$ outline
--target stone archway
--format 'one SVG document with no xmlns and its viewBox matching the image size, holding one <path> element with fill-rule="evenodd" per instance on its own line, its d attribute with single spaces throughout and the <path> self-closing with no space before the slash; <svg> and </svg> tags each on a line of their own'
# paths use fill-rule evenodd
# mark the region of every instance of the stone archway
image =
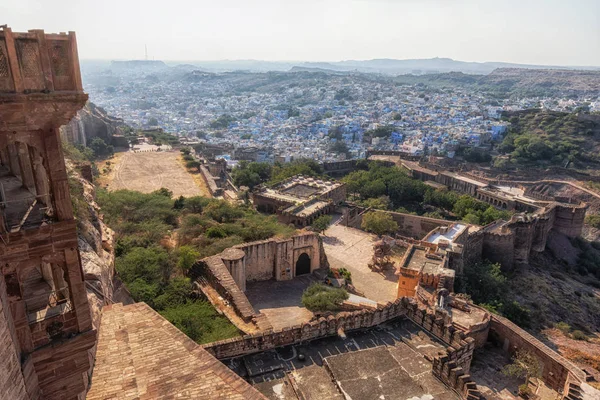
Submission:
<svg viewBox="0 0 600 400">
<path fill-rule="evenodd" d="M 310 274 L 311 270 L 311 261 L 310 256 L 306 253 L 302 253 L 298 258 L 296 262 L 296 270 L 295 275 L 297 276 L 301 275 Z"/>
</svg>

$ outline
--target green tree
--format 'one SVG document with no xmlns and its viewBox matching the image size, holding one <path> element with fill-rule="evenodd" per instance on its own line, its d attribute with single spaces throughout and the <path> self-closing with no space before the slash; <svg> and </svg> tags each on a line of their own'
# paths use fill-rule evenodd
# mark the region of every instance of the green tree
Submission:
<svg viewBox="0 0 600 400">
<path fill-rule="evenodd" d="M 361 225 L 362 229 L 367 231 L 372 232 L 379 236 L 383 235 L 387 233 L 395 233 L 398 229 L 398 225 L 393 219 L 391 215 L 383 212 L 377 211 L 372 211 L 364 214 Z"/>
<path fill-rule="evenodd" d="M 517 350 L 513 356 L 511 363 L 503 367 L 502 371 L 505 375 L 524 379 L 524 384 L 519 386 L 520 393 L 528 394 L 529 392 L 528 384 L 531 377 L 537 379 L 541 377 L 541 366 L 539 361 L 535 355 L 525 350 Z"/>
<path fill-rule="evenodd" d="M 338 140 L 334 142 L 329 146 L 329 151 L 333 153 L 342 154 L 349 158 L 350 154 L 350 151 L 346 143 L 342 140 Z"/>
<path fill-rule="evenodd" d="M 315 232 L 324 233 L 324 232 L 329 226 L 331 224 L 332 218 L 330 215 L 322 215 L 313 221 L 312 226 L 312 227 Z"/>
<path fill-rule="evenodd" d="M 182 246 L 177 249 L 177 253 L 178 257 L 177 266 L 183 275 L 187 274 L 187 273 L 191 268 L 195 262 L 199 259 L 200 253 L 192 247 L 188 246 Z"/>
<path fill-rule="evenodd" d="M 463 275 L 458 285 L 462 291 L 470 295 L 474 302 L 480 304 L 484 303 L 489 304 L 501 302 L 506 290 L 506 278 L 502 272 L 500 264 L 487 261 L 483 261 L 477 263 L 465 265 Z"/>
<path fill-rule="evenodd" d="M 107 145 L 105 141 L 101 138 L 95 137 L 91 142 L 89 146 L 93 152 L 95 157 L 99 157 L 111 155 L 114 153 L 114 149 L 112 145 Z"/>
</svg>

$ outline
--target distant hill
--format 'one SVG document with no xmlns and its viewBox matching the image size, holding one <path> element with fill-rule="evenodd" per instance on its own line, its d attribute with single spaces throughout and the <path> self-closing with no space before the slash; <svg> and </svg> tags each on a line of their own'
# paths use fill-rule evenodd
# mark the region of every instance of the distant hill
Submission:
<svg viewBox="0 0 600 400">
<path fill-rule="evenodd" d="M 541 93 L 545 92 L 582 95 L 598 95 L 600 92 L 600 70 L 594 71 L 572 70 L 541 70 L 506 68 L 499 68 L 486 76 L 480 81 L 486 85 L 497 86 L 499 90 L 516 91 L 537 91 Z"/>
<path fill-rule="evenodd" d="M 535 69 L 515 68 L 499 68 L 486 75 L 467 74 L 458 72 L 422 75 L 400 75 L 393 78 L 397 83 L 414 84 L 423 84 L 433 88 L 454 87 L 464 87 L 484 91 L 499 97 L 515 96 L 526 97 L 537 97 L 561 95 L 566 96 L 596 96 L 600 91 L 600 71 Z"/>
<path fill-rule="evenodd" d="M 154 71 L 169 68 L 163 61 L 155 60 L 130 60 L 126 61 L 111 61 L 111 69 L 116 70 L 133 70 L 150 71 Z"/>
<path fill-rule="evenodd" d="M 361 61 L 352 60 L 346 61 L 322 63 L 323 62 L 308 62 L 300 64 L 298 66 L 312 67 L 337 71 L 354 71 L 370 73 L 379 73 L 396 75 L 403 74 L 414 74 L 419 75 L 424 74 L 454 72 L 461 72 L 471 74 L 488 74 L 496 69 L 501 68 L 540 69 L 564 69 L 568 70 L 579 69 L 588 69 L 600 71 L 600 67 L 572 67 L 517 64 L 498 62 L 469 62 L 459 61 L 448 58 L 433 58 L 429 59 L 408 59 L 404 60 L 390 59 L 377 59 Z"/>
<path fill-rule="evenodd" d="M 337 74 L 341 75 L 346 74 L 351 71 L 341 71 L 333 70 L 325 68 L 314 67 L 298 66 L 294 66 L 288 71 L 291 72 L 320 72 L 330 74 Z"/>
<path fill-rule="evenodd" d="M 564 113 L 545 110 L 534 109 L 504 113 L 503 118 L 510 123 L 509 131 L 498 149 L 501 153 L 509 154 L 516 165 L 527 165 L 533 167 L 541 167 L 553 165 L 560 166 L 565 166 L 568 161 L 574 162 L 579 167 L 597 167 L 600 162 L 600 115 L 580 113 Z"/>
<path fill-rule="evenodd" d="M 571 70 L 589 70 L 600 71 L 600 66 L 552 66 L 495 62 L 468 62 L 438 57 L 427 59 L 383 59 L 361 60 L 349 60 L 334 62 L 271 61 L 251 60 L 187 61 L 136 60 L 122 61 L 112 61 L 111 66 L 112 70 L 159 70 L 180 65 L 179 69 L 199 69 L 212 72 L 223 72 L 242 71 L 255 72 L 284 71 L 297 71 L 318 70 L 322 72 L 350 72 L 373 73 L 392 75 L 401 75 L 408 74 L 419 75 L 461 72 L 466 74 L 485 75 L 499 68 Z M 93 63 L 98 64 L 103 62 L 98 60 L 83 60 L 81 65 L 85 68 Z"/>
</svg>

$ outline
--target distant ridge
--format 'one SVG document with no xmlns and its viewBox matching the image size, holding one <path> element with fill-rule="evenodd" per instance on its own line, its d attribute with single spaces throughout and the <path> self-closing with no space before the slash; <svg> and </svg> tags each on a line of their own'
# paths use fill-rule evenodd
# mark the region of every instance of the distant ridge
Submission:
<svg viewBox="0 0 600 400">
<path fill-rule="evenodd" d="M 168 67 L 163 61 L 157 60 L 127 60 L 125 61 L 111 61 L 111 69 L 124 70 L 156 70 L 168 68 Z"/>
<path fill-rule="evenodd" d="M 552 66 L 521 64 L 498 62 L 469 62 L 459 61 L 448 58 L 432 58 L 430 59 L 408 59 L 404 60 L 390 59 L 377 59 L 361 61 L 353 60 L 323 63 L 319 62 L 306 62 L 298 65 L 301 66 L 311 68 L 311 67 L 336 71 L 354 71 L 370 73 L 379 73 L 396 75 L 405 74 L 414 74 L 418 75 L 422 74 L 456 72 L 461 72 L 471 74 L 488 74 L 499 68 L 543 69 L 580 70 L 600 70 L 600 67 L 582 67 Z"/>
<path fill-rule="evenodd" d="M 457 72 L 475 75 L 487 75 L 500 68 L 510 68 L 544 70 L 579 70 L 600 71 L 600 66 L 558 66 L 523 64 L 499 62 L 468 62 L 455 60 L 448 58 L 431 58 L 429 59 L 383 59 L 361 60 L 348 60 L 333 62 L 290 62 L 250 60 L 194 61 L 189 60 L 185 61 L 136 60 L 111 62 L 111 69 L 125 71 L 137 70 L 150 72 L 174 68 L 183 71 L 201 70 L 208 72 L 231 72 L 235 71 L 258 72 L 280 71 L 285 72 L 298 72 L 305 71 L 329 73 L 348 73 L 352 72 L 385 74 L 386 75 L 424 75 Z M 88 64 L 84 61 L 84 65 Z"/>
</svg>

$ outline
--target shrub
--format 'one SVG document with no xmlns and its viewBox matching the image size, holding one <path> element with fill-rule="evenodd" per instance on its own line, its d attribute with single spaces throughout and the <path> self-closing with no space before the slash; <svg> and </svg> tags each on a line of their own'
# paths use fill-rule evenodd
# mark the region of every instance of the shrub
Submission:
<svg viewBox="0 0 600 400">
<path fill-rule="evenodd" d="M 227 236 L 227 234 L 223 228 L 219 226 L 214 226 L 209 228 L 208 228 L 205 233 L 207 238 L 223 238 Z"/>
<path fill-rule="evenodd" d="M 600 229 L 600 215 L 598 214 L 589 214 L 591 215 L 587 215 L 585 219 L 585 223 L 597 229 Z"/>
<path fill-rule="evenodd" d="M 352 281 L 351 272 L 345 268 L 341 268 L 337 270 L 343 278 L 349 283 L 353 282 Z"/>
<path fill-rule="evenodd" d="M 218 315 L 216 311 L 210 303 L 202 301 L 196 301 L 175 307 L 166 309 L 160 312 L 162 316 L 173 324 L 193 340 L 201 344 L 234 337 L 239 335 L 237 328 L 228 321 L 225 317 Z"/>
<path fill-rule="evenodd" d="M 576 330 L 572 332 L 572 337 L 573 339 L 583 341 L 587 341 L 588 339 L 587 335 L 583 332 L 579 330 Z"/>
<path fill-rule="evenodd" d="M 568 332 L 569 334 L 571 328 L 570 325 L 564 322 L 559 322 L 555 324 L 555 328 L 561 331 L 564 335 L 568 335 Z"/>
<path fill-rule="evenodd" d="M 302 296 L 302 304 L 311 311 L 335 311 L 340 309 L 341 303 L 349 297 L 348 293 L 343 289 L 329 287 L 321 283 L 314 283 L 305 290 Z"/>
</svg>

